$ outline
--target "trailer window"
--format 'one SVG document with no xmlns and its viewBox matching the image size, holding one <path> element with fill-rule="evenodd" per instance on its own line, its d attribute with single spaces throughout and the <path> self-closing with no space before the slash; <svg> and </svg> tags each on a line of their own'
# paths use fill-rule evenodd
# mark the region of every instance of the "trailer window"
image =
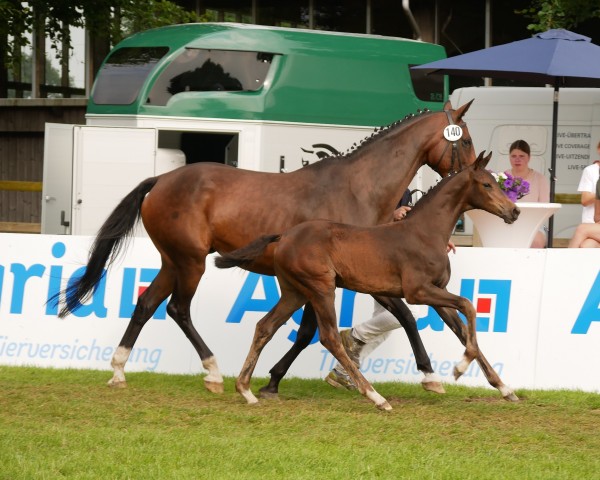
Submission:
<svg viewBox="0 0 600 480">
<path fill-rule="evenodd" d="M 109 56 L 99 73 L 93 89 L 92 96 L 94 103 L 99 104 L 129 105 L 135 101 L 144 82 L 153 68 L 168 51 L 168 47 L 132 47 L 118 49 Z"/>
<path fill-rule="evenodd" d="M 413 70 L 409 68 L 412 83 L 415 94 L 421 100 L 431 102 L 444 102 L 444 75 L 426 75 L 423 71 L 417 70 Z M 411 67 L 415 65 L 408 65 Z"/>
<path fill-rule="evenodd" d="M 270 53 L 241 51 L 194 49 L 186 48 L 183 53 L 173 60 L 157 79 L 147 99 L 147 104 L 158 105 L 166 105 L 170 98 L 179 93 L 193 91 L 256 91 L 262 87 L 272 62 L 274 55 Z"/>
</svg>

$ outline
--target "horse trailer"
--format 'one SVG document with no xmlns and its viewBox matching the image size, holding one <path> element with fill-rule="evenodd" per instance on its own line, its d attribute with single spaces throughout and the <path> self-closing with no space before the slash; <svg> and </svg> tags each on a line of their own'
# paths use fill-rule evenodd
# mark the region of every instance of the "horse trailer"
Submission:
<svg viewBox="0 0 600 480">
<path fill-rule="evenodd" d="M 292 171 L 326 156 L 347 150 L 371 133 L 374 127 L 383 126 L 423 109 L 441 110 L 448 95 L 448 83 L 444 77 L 427 76 L 410 70 L 411 66 L 446 57 L 443 47 L 418 41 L 372 35 L 352 34 L 225 23 L 200 23 L 164 27 L 139 33 L 124 40 L 111 51 L 99 71 L 88 102 L 85 125 L 46 124 L 44 158 L 42 233 L 93 235 L 117 203 L 140 181 L 190 163 L 212 161 L 246 169 L 273 172 Z M 414 183 L 435 178 L 433 171 L 422 169 Z"/>
</svg>

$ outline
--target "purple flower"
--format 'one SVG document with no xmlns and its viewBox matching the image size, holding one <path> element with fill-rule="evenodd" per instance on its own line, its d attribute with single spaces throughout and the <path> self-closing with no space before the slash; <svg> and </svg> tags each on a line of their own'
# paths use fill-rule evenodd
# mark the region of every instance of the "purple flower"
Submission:
<svg viewBox="0 0 600 480">
<path fill-rule="evenodd" d="M 520 199 L 529 193 L 530 187 L 530 183 L 519 177 L 513 177 L 511 174 L 505 173 L 494 174 L 499 186 L 510 200 L 514 202 Z"/>
</svg>

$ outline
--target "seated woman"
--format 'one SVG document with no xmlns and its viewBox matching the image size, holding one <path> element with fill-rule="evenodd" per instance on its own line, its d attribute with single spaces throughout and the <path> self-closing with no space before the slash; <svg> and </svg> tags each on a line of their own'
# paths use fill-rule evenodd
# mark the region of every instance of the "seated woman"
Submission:
<svg viewBox="0 0 600 480">
<path fill-rule="evenodd" d="M 578 226 L 568 246 L 570 248 L 600 248 L 600 180 L 598 180 L 596 184 L 595 208 L 594 213 L 594 223 L 583 223 Z"/>
<path fill-rule="evenodd" d="M 529 167 L 529 163 L 531 158 L 531 152 L 529 144 L 524 140 L 517 140 L 511 144 L 509 151 L 509 158 L 511 169 L 504 171 L 514 177 L 520 177 L 529 183 L 530 187 L 529 192 L 523 199 L 524 202 L 541 202 L 545 203 L 549 202 L 550 196 L 550 187 L 549 180 L 541 173 Z M 547 244 L 545 229 L 541 228 L 536 234 L 530 248 L 545 248 Z"/>
</svg>

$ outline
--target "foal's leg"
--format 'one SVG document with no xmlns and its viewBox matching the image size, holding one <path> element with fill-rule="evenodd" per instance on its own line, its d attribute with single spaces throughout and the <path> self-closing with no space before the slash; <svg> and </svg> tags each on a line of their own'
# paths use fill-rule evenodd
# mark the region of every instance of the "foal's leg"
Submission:
<svg viewBox="0 0 600 480">
<path fill-rule="evenodd" d="M 518 401 L 519 399 L 511 388 L 504 384 L 497 373 L 493 368 L 480 350 L 476 360 L 484 374 L 490 385 L 499 390 L 505 400 L 510 401 Z M 466 328 L 455 310 L 448 308 L 440 307 L 435 309 L 442 319 L 457 336 L 463 345 L 465 345 L 466 339 Z"/>
<path fill-rule="evenodd" d="M 287 291 L 282 286 L 282 294 L 281 298 L 274 308 L 257 323 L 253 340 L 246 359 L 236 382 L 236 389 L 246 400 L 250 404 L 258 403 L 258 399 L 254 396 L 250 389 L 250 380 L 261 352 L 264 347 L 271 339 L 277 330 L 290 318 L 292 314 L 306 302 L 306 299 L 296 292 L 291 290 Z"/>
<path fill-rule="evenodd" d="M 388 311 L 394 315 L 404 329 L 413 351 L 418 370 L 424 374 L 424 378 L 421 382 L 422 387 L 428 391 L 443 394 L 445 390 L 438 375 L 435 374 L 419 333 L 417 327 L 416 321 L 405 303 L 399 298 L 373 296 L 375 300 L 385 307 Z"/>
<path fill-rule="evenodd" d="M 317 319 L 320 335 L 320 341 L 340 363 L 353 380 L 359 392 L 373 402 L 380 409 L 390 411 L 392 408 L 385 398 L 379 394 L 362 374 L 358 368 L 350 358 L 346 352 L 342 344 L 340 335 L 337 329 L 336 314 L 334 304 L 334 293 L 319 299 L 311 299 L 317 315 Z"/>
<path fill-rule="evenodd" d="M 194 261 L 189 259 L 183 268 L 179 264 L 177 272 L 177 278 L 174 293 L 167 307 L 167 312 L 175 321 L 192 344 L 199 355 L 203 366 L 208 372 L 204 379 L 205 387 L 213 393 L 221 393 L 224 391 L 223 378 L 218 367 L 215 356 L 203 340 L 195 328 L 191 320 L 190 305 L 197 288 L 199 282 L 205 270 L 205 260 L 203 256 L 201 260 Z"/>
<path fill-rule="evenodd" d="M 285 375 L 291 365 L 302 351 L 309 345 L 317 329 L 317 325 L 316 316 L 311 304 L 307 303 L 304 308 L 301 322 L 297 334 L 296 340 L 290 349 L 282 358 L 269 372 L 271 376 L 268 384 L 260 389 L 260 396 L 266 398 L 276 397 L 278 394 L 278 387 L 281 380 Z"/>
<path fill-rule="evenodd" d="M 124 372 L 124 368 L 136 341 L 142 329 L 158 307 L 173 291 L 174 279 L 171 270 L 163 265 L 158 274 L 147 289 L 142 293 L 137 302 L 134 312 L 126 330 L 115 352 L 111 361 L 111 365 L 113 369 L 113 377 L 107 382 L 110 387 L 123 388 L 127 386 Z"/>
<path fill-rule="evenodd" d="M 467 318 L 467 326 L 464 345 L 465 349 L 462 360 L 454 367 L 454 374 L 456 380 L 465 372 L 469 365 L 479 355 L 479 349 L 477 344 L 476 329 L 476 314 L 475 309 L 470 301 L 463 297 L 448 292 L 445 288 L 441 288 L 431 283 L 427 283 L 415 288 L 410 288 L 410 299 L 411 303 L 424 304 L 428 304 L 437 309 L 439 307 L 449 307 L 460 311 Z M 408 298 L 409 291 L 405 290 Z"/>
</svg>

